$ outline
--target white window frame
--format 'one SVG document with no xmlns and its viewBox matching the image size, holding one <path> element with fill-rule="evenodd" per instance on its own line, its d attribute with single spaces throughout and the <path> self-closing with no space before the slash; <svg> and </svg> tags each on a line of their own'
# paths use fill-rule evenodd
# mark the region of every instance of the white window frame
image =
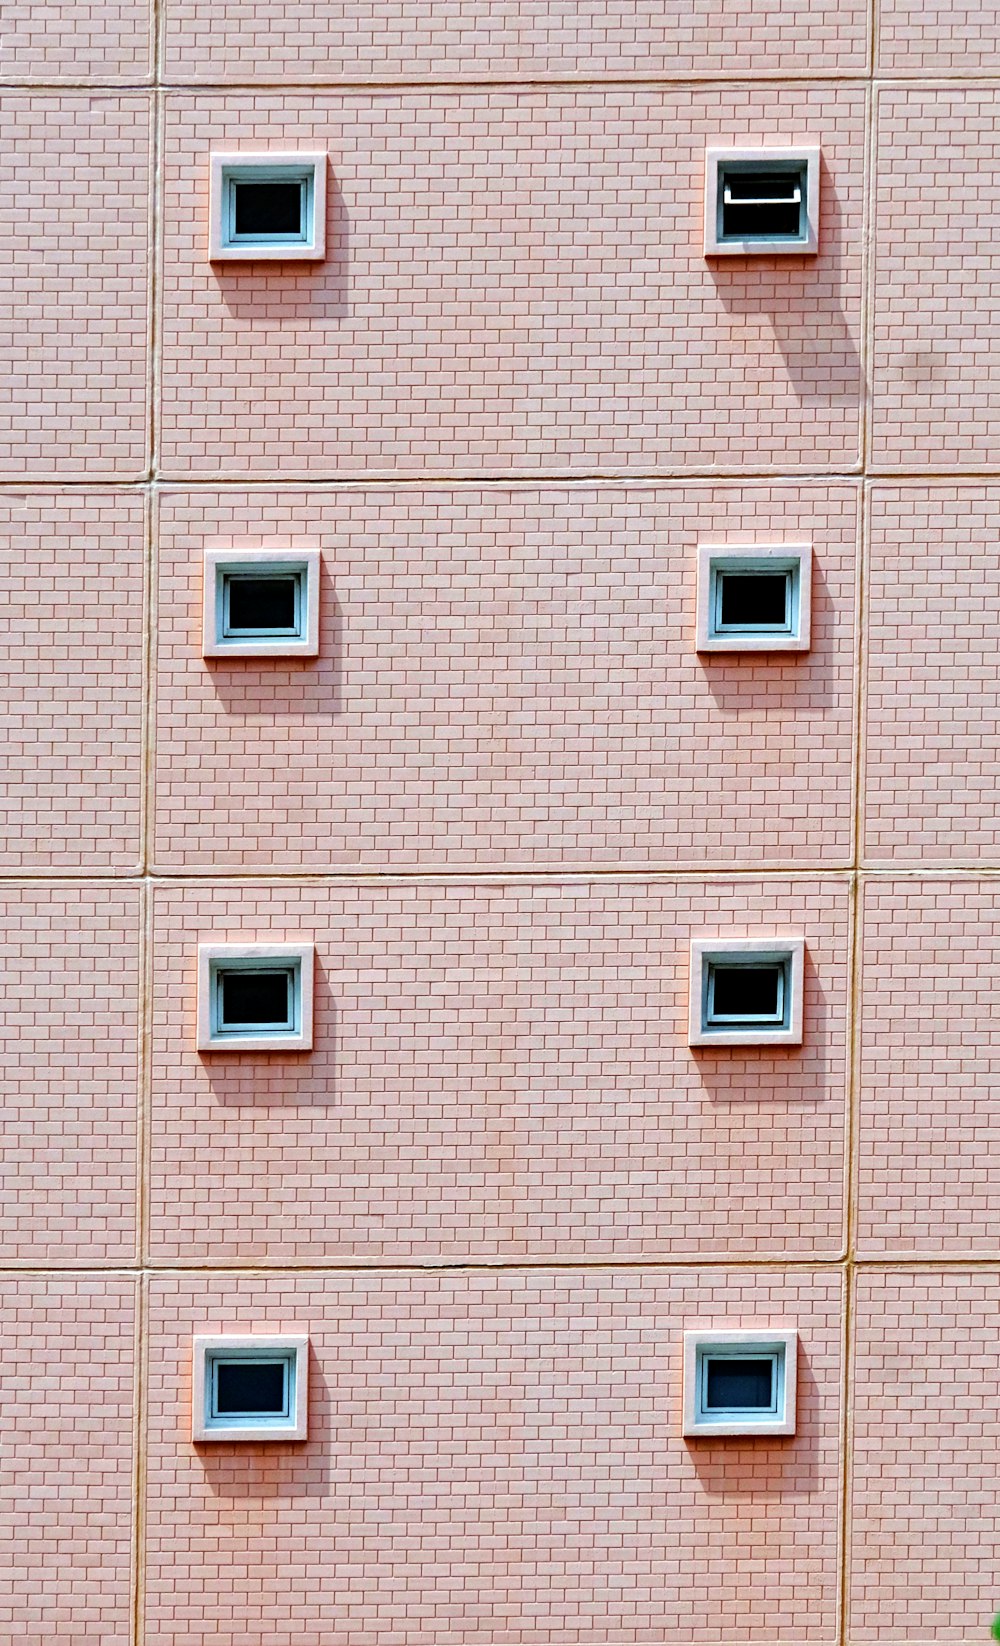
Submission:
<svg viewBox="0 0 1000 1646">
<path fill-rule="evenodd" d="M 803 1037 L 803 987 L 805 942 L 802 936 L 772 936 L 750 938 L 704 937 L 692 939 L 690 945 L 689 991 L 689 1043 L 692 1047 L 723 1046 L 801 1045 Z M 784 964 L 786 993 L 781 1023 L 755 1022 L 750 1019 L 728 1025 L 711 1022 L 710 1011 L 711 970 L 714 965 L 755 964 Z"/>
<path fill-rule="evenodd" d="M 192 1437 L 195 1442 L 297 1441 L 307 1439 L 309 1338 L 306 1334 L 196 1335 L 193 1340 L 192 1383 Z M 277 1419 L 271 1414 L 258 1418 L 243 1416 L 229 1418 L 213 1415 L 213 1402 L 215 1382 L 214 1369 L 219 1360 L 281 1359 L 287 1363 L 289 1410 L 287 1416 Z"/>
<path fill-rule="evenodd" d="M 754 1327 L 733 1329 L 698 1328 L 684 1332 L 683 1365 L 683 1434 L 690 1438 L 721 1436 L 793 1436 L 796 1427 L 798 1332 L 788 1328 Z M 775 1362 L 776 1405 L 774 1412 L 752 1415 L 752 1409 L 713 1413 L 705 1408 L 703 1396 L 707 1360 L 712 1358 L 749 1359 L 769 1358 Z"/>
<path fill-rule="evenodd" d="M 809 543 L 735 544 L 704 543 L 697 546 L 697 620 L 696 649 L 701 652 L 806 652 L 811 646 L 812 549 Z M 722 628 L 718 621 L 718 605 L 721 594 L 721 579 L 727 572 L 764 574 L 775 571 L 791 572 L 791 622 L 788 630 Z"/>
<path fill-rule="evenodd" d="M 817 145 L 796 145 L 756 147 L 709 147 L 706 151 L 704 249 L 708 256 L 736 256 L 815 255 L 819 248 L 819 187 L 821 150 Z M 763 171 L 779 166 L 797 166 L 805 168 L 805 236 L 801 239 L 758 237 L 742 240 L 721 239 L 720 234 L 720 171 L 726 164 L 745 170 L 758 166 Z"/>
<path fill-rule="evenodd" d="M 211 261 L 318 260 L 325 256 L 327 154 L 318 152 L 221 152 L 211 154 L 210 189 L 209 257 Z M 232 226 L 233 185 L 242 182 L 283 182 L 301 181 L 305 189 L 305 233 L 300 237 L 235 238 Z"/>
<path fill-rule="evenodd" d="M 207 548 L 204 552 L 203 577 L 203 654 L 206 658 L 256 657 L 314 657 L 319 654 L 320 550 L 282 547 L 234 548 Z M 300 580 L 301 600 L 300 620 L 296 634 L 261 634 L 255 639 L 250 633 L 227 635 L 225 608 L 226 581 L 230 576 L 255 575 L 285 576 L 297 574 Z"/>
<path fill-rule="evenodd" d="M 314 946 L 310 943 L 272 943 L 238 944 L 208 942 L 198 946 L 198 1026 L 197 1045 L 199 1050 L 238 1053 L 257 1051 L 307 1051 L 312 1049 L 313 1033 Z M 220 1020 L 221 973 L 234 970 L 263 970 L 294 968 L 294 999 L 292 1020 L 289 1028 L 265 1027 L 242 1030 L 222 1029 Z"/>
</svg>

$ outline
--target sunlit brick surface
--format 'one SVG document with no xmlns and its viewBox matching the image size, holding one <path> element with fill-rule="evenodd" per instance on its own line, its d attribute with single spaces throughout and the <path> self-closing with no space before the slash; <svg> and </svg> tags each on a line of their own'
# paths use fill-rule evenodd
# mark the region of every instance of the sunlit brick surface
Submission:
<svg viewBox="0 0 1000 1646">
<path fill-rule="evenodd" d="M 867 698 L 866 846 L 872 862 L 995 864 L 1000 840 L 1000 686 L 996 673 L 1000 636 L 1000 561 L 995 550 L 1000 532 L 1000 487 L 965 486 L 876 487 L 873 494 Z"/>
<path fill-rule="evenodd" d="M 3 1035 L 0 1057 L 4 1147 L 0 1159 L 0 1255 L 36 1261 L 132 1257 L 135 1247 L 135 1189 L 137 1112 L 140 897 L 137 889 L 22 887 L 0 884 L 0 937 L 3 971 Z"/>
<path fill-rule="evenodd" d="M 0 41 L 0 80 L 26 80 L 135 79 L 145 76 L 151 66 L 151 0 L 4 0 Z"/>
<path fill-rule="evenodd" d="M 425 1275 L 156 1278 L 152 1283 L 147 1611 L 149 1638 L 173 1646 L 261 1646 L 279 1640 L 301 1646 L 422 1646 L 427 1640 L 490 1643 L 674 1640 L 709 1643 L 728 1638 L 832 1641 L 835 1637 L 841 1280 L 839 1274 L 699 1271 L 671 1274 Z M 207 1324 L 211 1329 L 309 1329 L 312 1355 L 310 1437 L 302 1446 L 190 1446 L 190 1339 Z M 685 1325 L 761 1321 L 797 1324 L 801 1335 L 799 1427 L 794 1439 L 684 1443 L 679 1434 L 681 1342 Z"/>
<path fill-rule="evenodd" d="M 994 465 L 1000 422 L 1000 370 L 993 344 L 1000 318 L 1000 254 L 998 196 L 1000 157 L 995 135 L 1000 112 L 1000 90 L 966 87 L 936 90 L 886 89 L 879 95 L 877 143 L 872 456 L 877 467 L 978 469 Z"/>
<path fill-rule="evenodd" d="M 731 72 L 732 68 L 785 71 L 794 57 L 815 73 L 864 70 L 866 58 L 866 10 L 859 0 L 849 0 L 839 8 L 829 0 L 812 0 L 793 8 L 781 0 L 729 3 L 724 14 L 704 0 L 693 6 L 664 8 L 646 0 L 581 0 L 571 7 L 559 0 L 490 4 L 485 0 L 445 0 L 433 6 L 411 0 L 332 0 L 288 0 L 279 8 L 259 0 L 230 0 L 224 8 L 206 8 L 191 0 L 172 0 L 167 7 L 166 58 L 169 75 L 220 81 L 240 77 L 319 79 L 391 76 L 562 73 Z"/>
<path fill-rule="evenodd" d="M 955 0 L 742 0 L 656 8 L 649 0 L 220 0 L 11 0 L 1 7 L 0 311 L 0 879 L 2 1395 L 0 1646 L 932 1646 L 973 1646 L 995 1611 L 999 1276 L 996 979 L 1000 971 L 1000 448 L 997 16 Z M 283 1330 L 310 1337 L 309 1439 L 299 1444 L 192 1444 L 190 1368 L 194 1334 Z M 212 942 L 315 945 L 315 1046 L 300 1054 L 196 1051 L 197 945 Z M 681 1334 L 694 1326 L 799 1331 L 796 1435 L 687 1441 L 681 1435 Z M 326 257 L 210 262 L 209 169 L 217 151 L 327 153 Z M 819 252 L 704 257 L 705 149 L 814 145 L 822 155 Z M 812 546 L 811 646 L 802 652 L 698 653 L 694 618 L 698 546 Z M 317 656 L 203 656 L 203 557 L 285 547 L 322 555 Z M 690 941 L 805 939 L 802 1045 L 689 1047 Z"/>
<path fill-rule="evenodd" d="M 0 1521 L 5 1549 L 0 1566 L 0 1627 L 6 1640 L 28 1646 L 92 1646 L 127 1646 L 131 1637 L 131 1561 L 135 1280 L 109 1276 L 82 1278 L 0 1278 L 0 1305 L 3 1321 L 3 1447 L 0 1456 Z"/>
<path fill-rule="evenodd" d="M 3 794 L 0 803 L 0 863 L 9 870 L 135 870 L 139 860 L 143 611 L 144 514 L 142 497 L 121 492 L 0 492 L 0 618 L 4 639 L 0 662 L 4 703 Z"/>
<path fill-rule="evenodd" d="M 160 513 L 156 857 L 160 867 L 507 865 L 846 862 L 850 851 L 856 492 L 844 487 L 691 489 L 299 493 L 166 493 Z M 316 661 L 202 660 L 201 581 L 204 546 L 235 541 L 314 540 L 325 556 L 320 655 Z M 816 560 L 812 650 L 804 656 L 698 656 L 693 649 L 696 548 L 699 540 L 813 540 Z"/>
<path fill-rule="evenodd" d="M 846 887 L 835 883 L 522 884 L 314 888 L 171 888 L 156 893 L 152 1239 L 158 1257 L 529 1255 L 652 1255 L 795 1250 L 833 1255 L 839 1247 L 843 1158 Z M 802 1049 L 690 1051 L 686 1043 L 688 935 L 721 930 L 737 935 L 802 930 L 809 946 L 805 999 L 808 1039 Z M 191 1025 L 197 941 L 268 938 L 316 941 L 315 1052 L 309 1056 L 196 1053 Z"/>
<path fill-rule="evenodd" d="M 854 1467 L 852 1513 L 850 1638 L 861 1641 L 966 1641 L 978 1638 L 997 1607 L 994 1577 L 1000 1546 L 1000 1524 L 995 1487 L 1000 1451 L 995 1413 L 1000 1393 L 996 1344 L 1000 1280 L 995 1272 L 950 1270 L 944 1273 L 861 1273 L 857 1281 L 857 1341 L 854 1370 Z"/>
<path fill-rule="evenodd" d="M 858 89 L 821 87 L 809 90 L 570 90 L 362 95 L 290 93 L 170 95 L 167 100 L 162 455 L 169 475 L 339 474 L 496 474 L 753 467 L 842 468 L 858 459 L 862 376 L 859 357 L 864 94 Z M 700 246 L 704 151 L 708 141 L 765 142 L 778 126 L 787 139 L 824 141 L 823 256 L 709 268 Z M 326 263 L 300 266 L 210 265 L 206 257 L 206 195 L 210 150 L 240 147 L 330 150 Z"/>
<path fill-rule="evenodd" d="M 141 96 L 32 95 L 8 91 L 0 104 L 0 130 L 5 148 L 19 158 L 0 172 L 0 232 L 4 246 L 5 275 L 0 301 L 0 352 L 7 380 L 0 410 L 0 478 L 135 478 L 143 471 L 145 442 L 148 171 L 150 104 Z"/>
<path fill-rule="evenodd" d="M 864 1252 L 993 1253 L 997 1247 L 992 1214 L 1000 1155 L 1000 1128 L 994 1095 L 1000 1067 L 1000 1034 L 993 1009 L 994 981 L 1000 961 L 1000 882 L 945 880 L 932 882 L 888 881 L 867 885 L 864 896 L 862 1110 L 859 1173 L 860 1215 L 859 1238 Z"/>
<path fill-rule="evenodd" d="M 885 73 L 935 74 L 962 71 L 970 74 L 995 73 L 1000 66 L 1000 11 L 995 0 L 972 3 L 968 0 L 936 0 L 929 5 L 920 0 L 882 0 L 879 10 L 879 65 Z"/>
</svg>

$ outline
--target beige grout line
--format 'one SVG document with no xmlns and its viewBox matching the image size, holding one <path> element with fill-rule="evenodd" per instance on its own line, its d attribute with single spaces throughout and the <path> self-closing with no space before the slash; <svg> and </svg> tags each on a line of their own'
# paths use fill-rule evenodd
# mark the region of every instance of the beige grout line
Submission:
<svg viewBox="0 0 1000 1646">
<path fill-rule="evenodd" d="M 135 1299 L 136 1314 L 134 1344 L 134 1444 L 132 1482 L 132 1509 L 133 1517 L 132 1540 L 133 1562 L 131 1576 L 131 1646 L 141 1646 L 144 1633 L 145 1549 L 145 1511 L 147 1460 L 145 1443 L 147 1412 L 148 1364 L 148 1277 L 144 1271 L 137 1275 Z"/>
<path fill-rule="evenodd" d="M 709 1270 L 748 1273 L 843 1273 L 906 1274 L 982 1272 L 1000 1276 L 1000 1249 L 990 1254 L 954 1254 L 884 1253 L 877 1256 L 807 1256 L 777 1253 L 764 1256 L 748 1253 L 650 1257 L 495 1259 L 473 1256 L 444 1259 L 410 1259 L 349 1257 L 325 1260 L 292 1258 L 198 1261 L 96 1261 L 88 1264 L 75 1261 L 40 1263 L 36 1260 L 0 1262 L 0 1276 L 10 1279 L 41 1278 L 182 1278 L 190 1276 L 272 1276 L 276 1274 L 306 1274 L 319 1278 L 332 1274 L 364 1276 L 383 1273 L 398 1276 L 511 1273 L 615 1272 L 664 1273 Z"/>
<path fill-rule="evenodd" d="M 0 883 L 10 888 L 41 886 L 108 888 L 156 886 L 195 890 L 218 884 L 220 889 L 240 887 L 285 887 L 299 884 L 303 889 L 352 885 L 363 887 L 425 885 L 510 886 L 524 884 L 581 886 L 615 881 L 627 886 L 650 884 L 672 885 L 705 880 L 720 884 L 793 881 L 800 884 L 836 882 L 849 886 L 856 880 L 862 885 L 896 880 L 969 883 L 989 883 L 1000 877 L 1000 865 L 861 865 L 854 871 L 847 863 L 831 866 L 794 864 L 764 868 L 742 868 L 713 864 L 674 869 L 653 865 L 646 868 L 629 865 L 591 867 L 476 867 L 400 869 L 349 868 L 326 871 L 311 869 L 234 870 L 221 867 L 191 870 L 110 873 L 7 870 L 0 872 Z"/>
<path fill-rule="evenodd" d="M 140 828 L 142 917 L 139 1018 L 140 1030 L 137 1129 L 137 1206 L 136 1233 L 139 1274 L 136 1358 L 137 1407 L 132 1510 L 133 1517 L 132 1632 L 133 1646 L 143 1646 L 145 1619 L 148 1339 L 148 1286 L 152 1072 L 152 1019 L 153 975 L 151 854 L 154 834 L 155 798 L 153 780 L 155 767 L 156 551 L 160 506 L 155 486 L 159 442 L 160 322 L 159 318 L 162 224 L 163 98 L 159 88 L 164 0 L 151 0 L 150 33 L 154 87 L 151 110 L 147 356 L 146 534 L 144 576 L 142 754 Z"/>
<path fill-rule="evenodd" d="M 101 495 L 130 494 L 151 487 L 168 497 L 217 492 L 225 494 L 365 493 L 375 491 L 450 493 L 512 491 L 519 492 L 588 490 L 597 487 L 608 490 L 682 490 L 710 485 L 720 489 L 761 486 L 800 488 L 861 485 L 865 482 L 886 487 L 912 486 L 921 492 L 935 486 L 975 488 L 984 485 L 1000 486 L 1000 467 L 934 470 L 916 465 L 908 469 L 854 466 L 795 471 L 782 467 L 750 469 L 704 468 L 649 470 L 601 470 L 561 473 L 548 471 L 503 473 L 468 471 L 446 475 L 431 471 L 414 474 L 372 470 L 344 477 L 335 473 L 286 475 L 255 474 L 207 476 L 158 473 L 154 478 L 99 476 L 80 478 L 34 475 L 0 478 L 0 493 L 36 495 L 78 491 Z"/>
<path fill-rule="evenodd" d="M 190 79 L 154 76 L 35 79 L 0 75 L 0 94 L 6 91 L 62 95 L 78 92 L 125 94 L 151 93 L 158 88 L 167 93 L 205 96 L 241 93 L 345 94 L 462 93 L 479 91 L 526 92 L 553 90 L 622 90 L 744 87 L 762 85 L 774 88 L 807 89 L 813 85 L 861 90 L 871 85 L 893 89 L 922 91 L 980 89 L 1000 89 L 1000 74 L 987 72 L 900 70 L 878 72 L 867 66 L 852 71 L 816 68 L 799 74 L 780 69 L 712 71 L 549 71 L 493 73 L 321 77 Z"/>
<path fill-rule="evenodd" d="M 670 489 L 678 491 L 709 485 L 720 490 L 765 485 L 798 488 L 873 485 L 899 487 L 910 485 L 922 492 L 937 485 L 953 488 L 1000 485 L 1000 469 L 963 469 L 957 465 L 951 470 L 866 468 L 859 462 L 856 467 L 796 471 L 785 469 L 696 469 L 652 471 L 594 471 L 586 473 L 519 472 L 508 474 L 466 472 L 445 476 L 435 472 L 412 475 L 378 471 L 344 477 L 335 474 L 286 476 L 249 475 L 212 477 L 159 474 L 151 480 L 137 475 L 131 479 L 37 476 L 0 478 L 0 494 L 42 496 L 56 492 L 85 492 L 97 495 L 131 494 L 151 487 L 166 497 L 215 492 L 227 494 L 365 493 L 378 490 L 456 493 L 483 491 L 568 491 L 593 489 L 651 491 Z"/>
<path fill-rule="evenodd" d="M 853 1401 L 854 1291 L 856 1260 L 860 1055 L 862 1024 L 862 945 L 863 883 L 861 868 L 865 839 L 864 754 L 865 749 L 866 675 L 867 561 L 869 534 L 869 484 L 864 479 L 859 493 L 856 538 L 854 668 L 852 766 L 852 837 L 854 850 L 849 931 L 844 1189 L 845 1243 L 839 1430 L 841 1464 L 839 1488 L 837 1635 L 842 1646 L 850 1634 L 853 1449 L 852 1405 Z M 868 64 L 870 79 L 865 101 L 864 202 L 862 225 L 861 326 L 861 456 L 863 473 L 867 476 L 871 459 L 874 283 L 873 198 L 876 177 L 874 72 L 877 48 L 878 0 L 868 0 Z"/>
</svg>

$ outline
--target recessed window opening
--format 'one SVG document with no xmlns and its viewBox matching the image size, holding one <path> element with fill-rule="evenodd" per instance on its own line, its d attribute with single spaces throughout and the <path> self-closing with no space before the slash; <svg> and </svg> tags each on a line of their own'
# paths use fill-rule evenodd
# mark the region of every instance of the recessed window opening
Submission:
<svg viewBox="0 0 1000 1646">
<path fill-rule="evenodd" d="M 700 1404 L 703 1412 L 715 1418 L 751 1413 L 755 1415 L 777 1415 L 779 1408 L 779 1356 L 777 1352 L 757 1355 L 704 1351 L 700 1357 Z"/>
<path fill-rule="evenodd" d="M 289 1356 L 275 1356 L 259 1359 L 210 1357 L 210 1418 L 215 1419 L 237 1419 L 241 1420 L 287 1418 L 292 1410 L 291 1387 L 292 1366 Z"/>
<path fill-rule="evenodd" d="M 734 161 L 720 162 L 718 190 L 718 237 L 720 242 L 764 240 L 805 241 L 808 234 L 806 164 L 802 162 L 781 166 L 766 166 Z"/>
<path fill-rule="evenodd" d="M 733 1329 L 705 1328 L 684 1332 L 683 1433 L 690 1437 L 791 1435 L 796 1431 L 797 1341 L 796 1329 L 740 1326 Z"/>
<path fill-rule="evenodd" d="M 294 1052 L 312 1049 L 313 1016 L 314 949 L 312 943 L 290 942 L 236 944 L 208 942 L 198 945 L 197 1046 L 201 1052 L 223 1050 L 232 1053 L 261 1051 Z"/>
<path fill-rule="evenodd" d="M 821 151 L 816 145 L 789 145 L 762 147 L 709 147 L 706 152 L 705 193 L 705 251 L 708 256 L 743 256 L 817 253 L 818 245 Z"/>
<path fill-rule="evenodd" d="M 239 572 L 221 573 L 222 639 L 296 638 L 302 635 L 305 600 L 305 571 L 287 574 L 263 571 L 259 573 Z"/>
<path fill-rule="evenodd" d="M 308 1423 L 308 1338 L 303 1335 L 248 1335 L 195 1336 L 193 1347 L 192 1390 L 192 1438 L 196 1441 L 285 1441 L 306 1439 Z"/>
<path fill-rule="evenodd" d="M 254 181 L 232 177 L 230 181 L 232 222 L 232 238 L 234 242 L 246 237 L 304 238 L 306 226 L 306 179 L 272 182 Z"/>
<path fill-rule="evenodd" d="M 742 633 L 787 635 L 793 633 L 793 569 L 778 570 L 728 569 L 718 566 L 714 579 L 713 624 L 715 634 L 737 634 Z"/>
<path fill-rule="evenodd" d="M 744 548 L 702 544 L 698 547 L 697 644 L 699 651 L 737 652 L 806 651 L 810 642 L 810 599 L 812 554 L 810 545 L 755 545 Z"/>
<path fill-rule="evenodd" d="M 213 1034 L 217 1036 L 266 1033 L 297 1032 L 299 1025 L 299 967 L 296 963 L 279 966 L 214 966 Z"/>
<path fill-rule="evenodd" d="M 798 937 L 700 937 L 691 939 L 689 983 L 689 1044 L 694 1047 L 797 1045 L 802 1043 L 805 939 Z"/>
<path fill-rule="evenodd" d="M 326 180 L 327 153 L 294 151 L 213 152 L 210 165 L 209 232 L 209 257 L 215 261 L 319 260 L 325 255 Z"/>
<path fill-rule="evenodd" d="M 263 245 L 305 245 L 310 241 L 313 200 L 313 170 L 287 175 L 278 170 L 249 170 L 226 173 L 224 177 L 223 219 L 223 243 L 230 246 Z"/>
<path fill-rule="evenodd" d="M 787 960 L 709 961 L 706 970 L 705 1024 L 707 1028 L 770 1027 L 787 1028 L 787 1005 L 789 993 L 789 964 Z"/>
<path fill-rule="evenodd" d="M 314 657 L 319 651 L 320 552 L 313 548 L 240 548 L 234 545 L 232 549 L 212 547 L 205 550 L 203 581 L 203 654 L 209 658 L 232 659 L 240 657 Z"/>
</svg>

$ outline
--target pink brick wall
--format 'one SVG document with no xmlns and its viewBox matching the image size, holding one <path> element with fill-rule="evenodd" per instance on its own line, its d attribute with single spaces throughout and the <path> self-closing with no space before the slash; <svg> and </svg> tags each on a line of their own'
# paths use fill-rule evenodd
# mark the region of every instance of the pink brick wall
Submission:
<svg viewBox="0 0 1000 1646">
<path fill-rule="evenodd" d="M 774 95 L 758 88 L 512 92 L 175 94 L 167 105 L 161 458 L 168 476 L 252 477 L 258 451 L 283 475 L 591 474 L 596 470 L 843 469 L 858 458 L 861 408 L 860 297 L 864 98 L 860 89 L 822 86 Z M 827 175 L 821 227 L 828 254 L 819 260 L 772 258 L 749 286 L 743 270 L 709 269 L 700 251 L 704 148 L 720 132 L 732 143 L 766 142 L 777 126 L 787 141 L 823 140 Z M 335 183 L 328 206 L 328 261 L 279 274 L 265 264 L 210 267 L 205 258 L 205 190 L 210 149 L 267 146 L 331 150 Z"/>
<path fill-rule="evenodd" d="M 994 1556 L 1000 1530 L 995 1486 L 998 1464 L 996 1409 L 1000 1395 L 996 1341 L 1000 1294 L 997 1271 L 950 1268 L 942 1272 L 870 1271 L 857 1279 L 850 1632 L 857 1641 L 978 1640 L 996 1606 Z"/>
<path fill-rule="evenodd" d="M 164 1277 L 152 1281 L 150 1307 L 149 1455 L 146 1607 L 149 1639 L 172 1646 L 282 1640 L 303 1646 L 423 1646 L 427 1642 L 629 1642 L 658 1639 L 793 1638 L 804 1614 L 813 1640 L 835 1639 L 841 1295 L 837 1273 L 701 1269 L 677 1273 Z M 687 1325 L 762 1319 L 776 1325 L 794 1319 L 802 1332 L 800 1427 L 795 1438 L 740 1445 L 679 1439 L 680 1335 Z M 206 1322 L 216 1328 L 306 1329 L 312 1334 L 310 1438 L 301 1447 L 190 1446 L 190 1336 Z"/>
<path fill-rule="evenodd" d="M 11 0 L 2 13 L 0 612 L 3 636 L 0 1264 L 3 1418 L 0 1646 L 866 1646 L 879 1641 L 974 1646 L 1000 1602 L 996 1503 L 1000 1251 L 994 1231 L 1000 647 L 995 16 L 903 0 L 699 0 L 692 6 L 465 0 L 223 0 Z M 329 151 L 328 258 L 314 264 L 206 261 L 209 154 L 271 145 Z M 199 1054 L 194 1047 L 197 943 L 272 937 L 316 944 L 315 1047 L 310 1054 Z M 823 149 L 819 256 L 704 259 L 701 210 L 705 145 L 784 141 Z M 293 542 L 322 550 L 320 655 L 302 662 L 201 656 L 203 552 Z M 807 949 L 802 1047 L 690 1050 L 687 1034 L 688 942 L 703 934 L 803 934 Z M 298 1444 L 191 1444 L 192 1335 L 282 1329 L 310 1335 L 310 1438 Z M 793 1438 L 683 1440 L 681 1334 L 692 1325 L 799 1330 L 799 1423 Z M 813 545 L 812 647 L 801 655 L 700 655 L 693 648 L 698 543 Z"/>
<path fill-rule="evenodd" d="M 80 1646 L 128 1646 L 130 1629 L 133 1559 L 133 1449 L 135 1378 L 135 1281 L 120 1276 L 94 1274 L 90 1277 L 6 1276 L 0 1281 L 0 1305 L 3 1311 L 3 1414 L 5 1441 L 0 1459 L 0 1521 L 5 1551 L 0 1567 L 0 1628 L 5 1639 L 27 1646 L 46 1646 L 54 1640 Z"/>
<path fill-rule="evenodd" d="M 166 71 L 171 78 L 220 81 L 242 77 L 307 80 L 413 78 L 422 75 L 524 77 L 542 73 L 591 75 L 713 73 L 787 71 L 791 54 L 817 74 L 865 70 L 867 9 L 856 0 L 837 7 L 828 0 L 814 0 L 793 9 L 781 0 L 740 1 L 721 11 L 705 0 L 683 8 L 664 8 L 645 0 L 582 0 L 570 7 L 558 0 L 446 0 L 432 8 L 421 0 L 357 0 L 287 0 L 279 9 L 256 0 L 230 0 L 223 10 L 200 7 L 195 0 L 174 0 L 166 14 Z"/>
<path fill-rule="evenodd" d="M 845 1107 L 846 885 L 837 882 L 635 883 L 620 887 L 585 882 L 314 887 L 182 887 L 157 890 L 154 932 L 156 983 L 152 1109 L 151 1238 L 159 1259 L 522 1257 L 836 1253 L 840 1248 Z M 769 1053 L 691 1052 L 686 1043 L 688 936 L 718 929 L 748 934 L 801 929 L 809 934 L 806 1047 Z M 193 1035 L 193 962 L 198 941 L 313 939 L 317 947 L 316 1050 L 312 1056 L 196 1054 Z"/>
<path fill-rule="evenodd" d="M 141 854 L 143 601 L 145 545 L 144 504 L 140 494 L 105 491 L 0 492 L 0 610 L 5 642 L 0 661 L 3 700 L 10 706 L 4 729 L 4 787 L 0 826 L 0 862 L 11 871 L 136 871 Z"/>
<path fill-rule="evenodd" d="M 157 663 L 157 864 L 165 868 L 499 865 L 847 863 L 851 848 L 857 491 L 844 485 L 826 487 L 371 491 L 350 493 L 167 491 L 160 507 Z M 314 540 L 326 557 L 320 653 L 318 661 L 202 660 L 200 637 L 203 550 L 233 541 Z M 812 651 L 782 659 L 694 653 L 695 556 L 699 539 L 813 540 L 816 562 Z"/>
<path fill-rule="evenodd" d="M 3 975 L 3 1036 L 0 1053 L 4 1146 L 0 1160 L 0 1236 L 4 1258 L 60 1262 L 135 1257 L 138 1114 L 141 895 L 136 888 L 5 884 L 0 891 L 0 935 Z"/>
</svg>

